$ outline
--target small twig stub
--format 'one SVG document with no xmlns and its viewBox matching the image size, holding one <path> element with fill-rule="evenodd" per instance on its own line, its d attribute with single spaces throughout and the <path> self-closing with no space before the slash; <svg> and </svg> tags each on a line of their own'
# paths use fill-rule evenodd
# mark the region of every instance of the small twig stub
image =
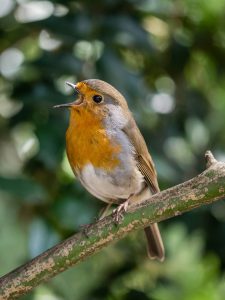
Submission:
<svg viewBox="0 0 225 300">
<path fill-rule="evenodd" d="M 208 152 L 207 150 L 205 154 L 206 164 L 206 168 L 208 168 L 214 164 L 218 162 L 217 161 L 214 157 L 211 151 L 209 149 Z"/>
</svg>

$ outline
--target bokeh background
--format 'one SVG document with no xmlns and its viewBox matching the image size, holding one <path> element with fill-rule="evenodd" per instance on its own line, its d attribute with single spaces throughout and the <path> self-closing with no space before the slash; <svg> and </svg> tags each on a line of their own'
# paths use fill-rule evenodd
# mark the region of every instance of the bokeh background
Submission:
<svg viewBox="0 0 225 300">
<path fill-rule="evenodd" d="M 165 189 L 192 177 L 205 169 L 204 154 L 207 149 L 211 149 L 218 160 L 225 160 L 225 4 L 222 0 L 187 0 L 183 1 L 157 0 L 47 1 L 3 0 L 0 6 L 0 218 L 0 275 L 4 274 L 79 230 L 79 226 L 93 221 L 104 205 L 86 192 L 74 178 L 67 161 L 65 151 L 65 133 L 68 122 L 68 112 L 53 110 L 53 105 L 71 101 L 75 98 L 70 88 L 65 85 L 66 80 L 73 82 L 90 78 L 98 78 L 110 82 L 125 95 L 148 145 L 157 167 L 160 187 Z M 31 300 L 96 300 L 101 299 L 116 300 L 149 299 L 168 300 L 179 299 L 190 300 L 225 299 L 225 203 L 221 201 L 215 204 L 198 209 L 160 224 L 166 248 L 166 259 L 164 263 L 150 261 L 146 256 L 144 236 L 140 232 L 131 234 L 123 240 L 108 247 L 86 261 L 40 286 L 22 299 Z"/>
</svg>

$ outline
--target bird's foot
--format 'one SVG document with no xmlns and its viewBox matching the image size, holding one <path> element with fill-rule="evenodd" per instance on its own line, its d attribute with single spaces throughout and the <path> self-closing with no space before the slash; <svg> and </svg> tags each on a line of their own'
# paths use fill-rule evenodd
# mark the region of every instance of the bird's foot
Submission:
<svg viewBox="0 0 225 300">
<path fill-rule="evenodd" d="M 127 200 L 121 204 L 115 209 L 113 210 L 114 218 L 115 223 L 118 224 L 123 218 L 124 212 L 125 214 L 129 205 L 129 199 Z"/>
</svg>

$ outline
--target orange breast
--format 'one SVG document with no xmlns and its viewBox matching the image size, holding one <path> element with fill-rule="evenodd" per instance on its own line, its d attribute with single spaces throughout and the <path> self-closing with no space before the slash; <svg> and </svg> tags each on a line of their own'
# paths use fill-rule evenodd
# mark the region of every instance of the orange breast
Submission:
<svg viewBox="0 0 225 300">
<path fill-rule="evenodd" d="M 118 155 L 121 150 L 121 146 L 117 144 L 113 140 L 109 138 L 104 128 L 101 120 L 99 117 L 89 110 L 84 108 L 80 108 L 79 110 L 71 109 L 70 122 L 69 127 L 66 134 L 66 145 L 68 158 L 72 168 L 76 170 L 81 170 L 86 164 L 91 163 L 95 167 L 101 168 L 109 171 L 115 168 L 119 163 Z"/>
</svg>

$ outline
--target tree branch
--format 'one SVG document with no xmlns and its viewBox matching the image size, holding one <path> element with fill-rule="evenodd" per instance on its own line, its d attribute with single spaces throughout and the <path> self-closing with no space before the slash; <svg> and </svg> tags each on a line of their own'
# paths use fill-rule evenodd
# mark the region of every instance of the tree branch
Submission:
<svg viewBox="0 0 225 300">
<path fill-rule="evenodd" d="M 11 300 L 25 294 L 42 282 L 47 280 L 90 256 L 109 244 L 117 240 L 121 239 L 130 232 L 145 227 L 151 223 L 162 221 L 203 205 L 208 204 L 225 197 L 225 163 L 217 162 L 209 150 L 205 154 L 207 169 L 202 173 L 190 180 L 152 196 L 149 200 L 129 209 L 129 210 L 119 224 L 115 226 L 113 214 L 89 226 L 85 232 L 80 232 L 76 234 L 46 251 L 32 260 L 0 278 L 0 299 L 4 300 L 9 299 Z"/>
</svg>

